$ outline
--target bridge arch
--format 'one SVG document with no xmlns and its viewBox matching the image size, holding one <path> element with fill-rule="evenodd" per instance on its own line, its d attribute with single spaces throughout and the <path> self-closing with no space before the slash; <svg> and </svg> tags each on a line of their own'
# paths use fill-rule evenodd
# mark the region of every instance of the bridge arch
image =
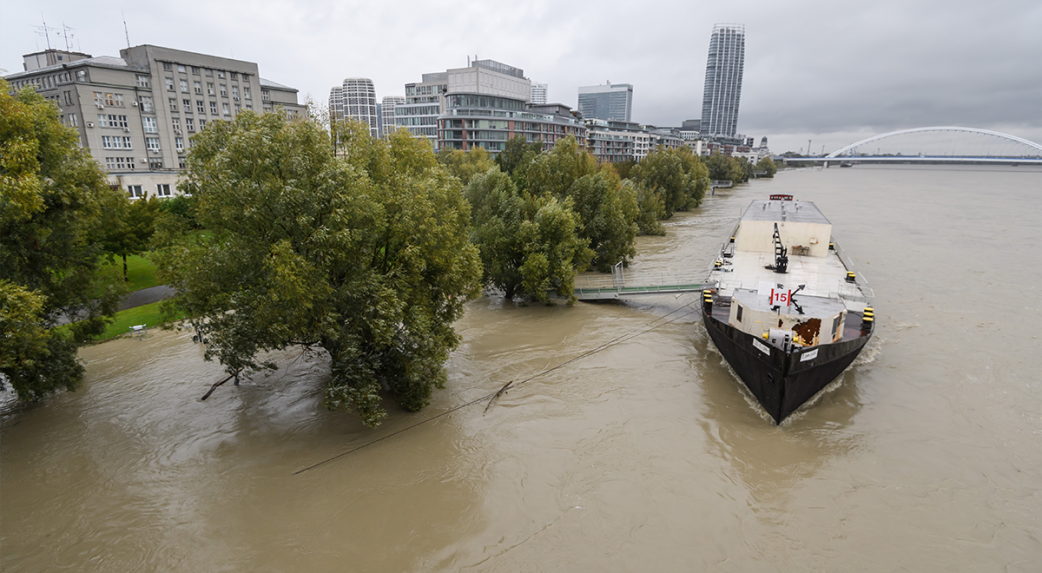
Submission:
<svg viewBox="0 0 1042 573">
<path fill-rule="evenodd" d="M 992 136 L 1024 145 L 1039 151 L 1042 156 L 1042 145 L 1011 135 L 998 132 L 974 128 L 951 126 L 935 126 L 900 130 L 871 137 L 849 145 L 829 154 L 826 158 L 839 158 L 845 153 L 866 144 L 883 139 L 907 134 L 929 132 L 943 132 L 952 131 L 969 133 Z"/>
</svg>

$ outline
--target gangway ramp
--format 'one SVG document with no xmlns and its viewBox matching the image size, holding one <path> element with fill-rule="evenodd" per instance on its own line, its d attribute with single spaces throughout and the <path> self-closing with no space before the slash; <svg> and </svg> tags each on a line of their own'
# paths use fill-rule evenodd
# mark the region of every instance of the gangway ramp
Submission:
<svg viewBox="0 0 1042 573">
<path fill-rule="evenodd" d="M 706 283 L 706 272 L 647 274 L 626 275 L 620 265 L 616 265 L 611 275 L 584 275 L 576 277 L 574 293 L 579 301 L 590 301 L 621 298 L 632 296 L 696 292 L 716 285 L 713 283 Z"/>
</svg>

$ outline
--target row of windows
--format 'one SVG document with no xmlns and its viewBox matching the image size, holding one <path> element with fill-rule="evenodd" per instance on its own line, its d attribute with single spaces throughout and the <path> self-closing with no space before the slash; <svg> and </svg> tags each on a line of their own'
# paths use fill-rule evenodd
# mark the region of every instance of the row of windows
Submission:
<svg viewBox="0 0 1042 573">
<path fill-rule="evenodd" d="M 133 149 L 132 138 L 128 136 L 102 136 L 102 147 L 105 149 Z"/>
<path fill-rule="evenodd" d="M 128 128 L 127 115 L 112 115 L 100 114 L 97 116 L 98 120 L 98 126 L 101 127 L 124 128 Z"/>
<path fill-rule="evenodd" d="M 124 107 L 123 95 L 119 93 L 107 92 L 99 92 L 95 91 L 93 94 L 95 104 L 99 106 L 105 106 Z"/>
<path fill-rule="evenodd" d="M 192 75 L 203 75 L 207 77 L 214 77 L 215 73 L 218 79 L 222 79 L 227 78 L 238 82 L 240 74 L 243 82 L 249 81 L 250 75 L 246 73 L 232 72 L 221 70 L 216 70 L 194 66 L 189 66 L 182 64 L 176 64 L 172 62 L 162 62 L 163 71 L 173 71 L 175 65 L 179 73 L 187 73 L 190 67 Z"/>
<path fill-rule="evenodd" d="M 60 84 L 72 82 L 72 76 L 71 72 L 66 71 L 60 73 L 43 76 L 39 76 L 22 80 L 17 80 L 11 83 L 11 87 L 18 90 L 26 86 L 31 85 L 38 89 L 50 89 L 55 87 Z"/>
<path fill-rule="evenodd" d="M 192 91 L 199 96 L 203 94 L 202 83 L 199 81 L 193 81 Z M 231 89 L 231 95 L 233 99 L 240 99 L 240 86 L 232 84 Z M 207 82 L 206 93 L 212 96 L 216 95 L 217 91 L 213 82 Z M 252 93 L 249 86 L 242 86 L 242 95 L 244 99 L 252 99 Z M 176 91 L 173 78 L 165 77 L 167 91 Z M 218 84 L 221 97 L 228 97 L 228 86 L 224 83 Z M 179 80 L 180 91 L 184 93 L 190 92 L 187 80 L 182 80 Z"/>
<path fill-rule="evenodd" d="M 175 112 L 183 111 L 186 113 L 193 113 L 193 109 L 192 100 L 188 99 L 181 100 L 180 107 L 177 98 L 169 98 L 169 107 L 170 111 Z M 203 100 L 195 100 L 194 112 L 205 116 L 207 105 Z M 212 115 L 218 115 L 218 102 L 214 101 L 208 101 L 209 113 Z M 223 115 L 227 116 L 231 115 L 229 103 L 221 102 L 221 111 Z M 237 102 L 234 106 L 236 114 L 242 111 L 242 105 Z M 246 110 L 253 110 L 252 103 L 248 103 L 244 105 Z"/>
</svg>

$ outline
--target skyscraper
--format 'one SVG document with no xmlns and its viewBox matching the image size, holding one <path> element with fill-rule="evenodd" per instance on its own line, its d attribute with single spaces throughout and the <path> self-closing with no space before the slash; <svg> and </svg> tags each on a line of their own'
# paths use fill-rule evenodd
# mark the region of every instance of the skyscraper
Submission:
<svg viewBox="0 0 1042 573">
<path fill-rule="evenodd" d="M 736 133 L 743 73 L 745 40 L 744 25 L 736 24 L 716 24 L 710 42 L 706 70 L 701 121 L 701 132 L 706 135 L 717 135 L 733 137 Z"/>
<path fill-rule="evenodd" d="M 530 102 L 534 105 L 543 105 L 547 104 L 548 90 L 548 84 L 542 83 L 532 83 L 531 88 L 531 95 Z"/>
<path fill-rule="evenodd" d="M 633 92 L 633 86 L 629 84 L 612 84 L 608 81 L 606 85 L 579 87 L 578 104 L 578 109 L 584 118 L 595 118 L 610 121 L 617 121 L 630 122 Z"/>
<path fill-rule="evenodd" d="M 380 136 L 380 127 L 377 115 L 377 102 L 375 88 L 372 81 L 367 78 L 348 78 L 343 81 L 342 87 L 332 87 L 330 94 L 329 105 L 330 115 L 337 119 L 353 118 L 367 124 L 373 139 Z"/>
</svg>

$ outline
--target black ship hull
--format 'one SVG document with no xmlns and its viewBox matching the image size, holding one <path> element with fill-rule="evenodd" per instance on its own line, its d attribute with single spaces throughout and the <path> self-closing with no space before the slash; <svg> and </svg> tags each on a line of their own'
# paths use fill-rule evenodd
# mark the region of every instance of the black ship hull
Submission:
<svg viewBox="0 0 1042 573">
<path fill-rule="evenodd" d="M 842 373 L 856 358 L 871 337 L 871 329 L 852 339 L 801 349 L 788 353 L 720 321 L 704 308 L 703 321 L 711 338 L 721 353 L 763 407 L 778 424 Z M 859 321 L 861 317 L 857 315 L 848 318 Z"/>
</svg>

